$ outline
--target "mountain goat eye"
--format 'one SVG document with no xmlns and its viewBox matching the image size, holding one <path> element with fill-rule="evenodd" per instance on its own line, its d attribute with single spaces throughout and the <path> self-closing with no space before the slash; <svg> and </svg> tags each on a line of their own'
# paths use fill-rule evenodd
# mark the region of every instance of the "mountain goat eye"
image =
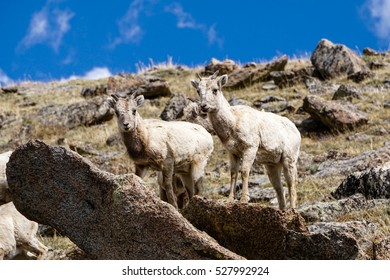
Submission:
<svg viewBox="0 0 390 280">
<path fill-rule="evenodd" d="M 137 114 L 136 113 L 136 109 L 133 109 L 132 112 L 133 115 Z"/>
<path fill-rule="evenodd" d="M 216 88 L 212 89 L 213 94 L 217 94 L 218 93 L 218 89 L 214 89 Z"/>
</svg>

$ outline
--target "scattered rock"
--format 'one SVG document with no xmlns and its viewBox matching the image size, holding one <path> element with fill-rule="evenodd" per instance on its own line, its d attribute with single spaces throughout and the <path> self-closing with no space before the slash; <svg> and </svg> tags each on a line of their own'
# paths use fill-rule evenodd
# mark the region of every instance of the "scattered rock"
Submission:
<svg viewBox="0 0 390 280">
<path fill-rule="evenodd" d="M 182 94 L 179 94 L 172 96 L 167 103 L 167 104 L 164 109 L 160 115 L 161 120 L 170 121 L 175 120 L 181 118 L 183 115 L 183 110 L 186 106 L 187 105 L 187 101 L 186 97 Z"/>
<path fill-rule="evenodd" d="M 15 86 L 9 86 L 1 88 L 3 93 L 8 94 L 14 93 L 18 93 L 18 88 Z"/>
<path fill-rule="evenodd" d="M 327 81 L 325 81 L 323 82 L 316 78 L 312 77 L 306 77 L 306 78 L 304 81 L 305 85 L 308 90 L 310 94 L 321 94 L 329 92 L 334 92 L 339 86 L 334 84 Z"/>
<path fill-rule="evenodd" d="M 363 194 L 367 199 L 390 198 L 390 164 L 386 164 L 380 167 L 372 168 L 362 172 L 356 172 L 348 176 L 340 185 L 335 191 L 331 193 L 332 196 L 339 199 L 340 198 L 347 197 L 357 193 Z"/>
<path fill-rule="evenodd" d="M 346 137 L 347 140 L 350 141 L 365 141 L 371 138 L 369 135 L 361 133 L 353 133 L 355 134 L 351 134 Z"/>
<path fill-rule="evenodd" d="M 252 103 L 244 99 L 234 97 L 232 98 L 228 101 L 231 106 L 243 105 L 248 106 L 252 106 Z"/>
<path fill-rule="evenodd" d="M 84 88 L 81 90 L 81 94 L 82 96 L 87 98 L 89 97 L 93 97 L 102 95 L 106 95 L 108 92 L 108 86 L 106 85 L 99 85 L 92 88 L 87 88 L 89 87 Z"/>
<path fill-rule="evenodd" d="M 334 44 L 326 39 L 322 39 L 317 46 L 313 53 L 311 57 L 311 61 L 316 70 L 318 71 L 323 79 L 328 79 L 337 77 L 341 75 L 352 75 L 359 72 L 364 71 L 369 71 L 364 61 L 350 50 L 349 48 L 344 45 L 338 44 Z"/>
<path fill-rule="evenodd" d="M 386 146 L 381 148 L 371 151 L 364 152 L 354 157 L 345 158 L 341 159 L 327 159 L 320 163 L 314 176 L 320 178 L 324 177 L 342 175 L 347 176 L 354 172 L 359 171 L 363 171 L 367 169 L 377 167 L 382 165 L 385 163 L 390 161 L 390 146 Z"/>
<path fill-rule="evenodd" d="M 279 96 L 269 95 L 254 102 L 254 104 L 259 103 L 266 103 L 280 101 L 286 102 L 287 100 L 284 98 Z"/>
<path fill-rule="evenodd" d="M 326 231 L 310 234 L 303 234 L 292 231 L 286 236 L 285 247 L 287 255 L 286 259 L 292 259 L 309 260 L 313 259 L 318 260 L 347 260 L 356 259 L 359 255 L 359 249 L 357 240 L 351 236 L 335 230 Z"/>
<path fill-rule="evenodd" d="M 274 71 L 269 74 L 270 77 L 279 88 L 290 87 L 297 84 L 305 82 L 305 80 L 313 74 L 313 69 L 311 68 L 301 68 L 301 69 L 294 70 L 296 69 L 291 70 L 279 71 Z"/>
<path fill-rule="evenodd" d="M 272 80 L 270 81 L 269 81 L 265 83 L 264 84 L 262 87 L 262 89 L 267 90 L 273 90 L 277 88 L 278 88 L 274 81 Z"/>
<path fill-rule="evenodd" d="M 36 102 L 32 101 L 27 101 L 19 105 L 19 107 L 32 107 L 37 105 Z"/>
<path fill-rule="evenodd" d="M 306 222 L 329 222 L 337 220 L 340 217 L 354 211 L 358 211 L 370 209 L 377 207 L 382 206 L 390 205 L 390 199 L 374 199 L 368 200 L 361 194 L 356 194 L 349 197 L 343 199 L 324 202 L 319 202 L 301 205 L 298 210 Z"/>
<path fill-rule="evenodd" d="M 319 120 L 315 118 L 310 117 L 306 119 L 303 119 L 305 120 L 295 122 L 296 127 L 297 127 L 301 134 L 309 136 L 311 135 L 315 135 L 324 133 L 326 134 L 330 132 L 329 128 L 326 126 Z"/>
<path fill-rule="evenodd" d="M 343 85 L 345 84 L 341 85 L 340 86 L 334 94 L 332 98 L 332 100 L 345 100 L 352 101 L 353 98 L 360 99 L 361 99 L 361 97 L 360 93 L 357 89 L 357 88 L 352 85 Z"/>
<path fill-rule="evenodd" d="M 373 70 L 377 70 L 385 68 L 390 67 L 390 63 L 382 61 L 370 61 L 368 64 L 369 69 Z"/>
<path fill-rule="evenodd" d="M 148 99 L 152 99 L 160 97 L 173 95 L 172 94 L 168 84 L 165 80 L 161 78 L 148 75 L 122 74 L 124 75 L 121 75 L 109 77 L 107 84 L 108 90 L 115 92 L 132 92 L 136 91 L 138 95 L 144 95 L 144 97 Z"/>
<path fill-rule="evenodd" d="M 211 75 L 215 73 L 217 70 L 219 73 L 219 75 L 229 74 L 233 72 L 234 70 L 238 69 L 238 65 L 233 61 L 229 59 L 227 59 L 223 61 L 222 62 L 214 58 L 211 59 L 211 60 L 205 67 L 204 75 Z"/>
<path fill-rule="evenodd" d="M 259 108 L 267 112 L 278 113 L 285 112 L 283 111 L 293 112 L 297 109 L 296 108 L 286 101 L 279 101 L 277 102 L 263 103 Z"/>
<path fill-rule="evenodd" d="M 352 73 L 348 75 L 348 79 L 349 79 L 357 83 L 360 83 L 362 81 L 373 77 L 373 73 L 368 69 L 364 70 L 363 70 L 353 73 Z"/>
<path fill-rule="evenodd" d="M 373 240 L 376 238 L 379 226 L 378 224 L 370 223 L 366 221 L 350 221 L 348 222 L 318 222 L 308 226 L 308 228 L 311 234 L 321 234 L 326 235 L 331 232 L 334 232 L 346 236 L 350 237 L 354 239 L 356 243 L 358 251 L 354 259 L 374 259 L 373 248 Z"/>
<path fill-rule="evenodd" d="M 376 128 L 373 132 L 373 134 L 379 136 L 383 136 L 388 134 L 388 131 L 383 127 L 380 127 Z"/>
<path fill-rule="evenodd" d="M 61 127 L 65 127 L 69 129 L 79 126 L 89 126 L 102 123 L 111 120 L 113 117 L 114 113 L 106 101 L 107 97 L 98 96 L 87 101 L 63 105 L 49 105 L 39 109 L 37 114 L 39 123 L 44 126 Z"/>
<path fill-rule="evenodd" d="M 327 101 L 317 96 L 311 95 L 304 98 L 303 105 L 303 109 L 313 117 L 319 120 L 331 130 L 331 131 L 336 132 L 350 131 L 362 125 L 367 124 L 368 120 L 367 116 L 363 112 L 353 111 L 335 102 L 331 101 Z"/>
<path fill-rule="evenodd" d="M 269 74 L 273 71 L 282 71 L 287 63 L 288 59 L 287 56 L 282 56 L 282 57 L 264 66 L 262 65 L 253 65 L 246 67 L 239 68 L 233 71 L 229 76 L 228 82 L 224 88 L 228 90 L 233 90 L 246 87 L 259 82 L 266 81 L 270 80 Z"/>
<path fill-rule="evenodd" d="M 368 56 L 382 56 L 383 54 L 378 52 L 371 48 L 367 47 L 363 49 L 363 55 Z"/>
<path fill-rule="evenodd" d="M 253 104 L 254 106 L 263 110 L 267 112 L 279 113 L 287 110 L 291 112 L 295 111 L 295 108 L 284 98 L 277 96 L 267 96 L 263 98 L 254 102 Z"/>
<path fill-rule="evenodd" d="M 390 100 L 385 100 L 383 106 L 383 107 L 387 109 L 390 108 Z"/>
<path fill-rule="evenodd" d="M 137 90 L 137 94 L 141 95 L 142 94 L 145 98 L 150 99 L 158 98 L 160 97 L 171 96 L 172 94 L 168 84 L 164 79 L 152 76 L 142 76 L 142 77 L 145 82 L 144 84 L 140 86 Z"/>
<path fill-rule="evenodd" d="M 374 242 L 374 258 L 377 260 L 390 260 L 390 235 L 388 235 L 384 237 L 379 239 Z"/>
<path fill-rule="evenodd" d="M 122 140 L 121 135 L 119 132 L 109 136 L 106 140 L 106 145 L 111 146 L 115 146 L 121 143 Z"/>
<path fill-rule="evenodd" d="M 31 141 L 15 149 L 7 165 L 7 176 L 9 185 L 16 208 L 28 218 L 53 227 L 68 237 L 91 258 L 102 259 L 240 259 L 243 258 L 222 247 L 206 234 L 198 230 L 185 219 L 170 205 L 155 197 L 154 193 L 146 187 L 140 178 L 132 174 L 117 176 L 101 171 L 77 154 L 62 147 L 55 147 L 47 145 L 40 141 Z"/>
</svg>

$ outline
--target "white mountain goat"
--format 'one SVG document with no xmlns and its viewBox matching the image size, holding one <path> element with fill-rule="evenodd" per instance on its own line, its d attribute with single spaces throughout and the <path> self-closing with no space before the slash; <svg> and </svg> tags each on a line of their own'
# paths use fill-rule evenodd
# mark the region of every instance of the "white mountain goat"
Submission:
<svg viewBox="0 0 390 280">
<path fill-rule="evenodd" d="M 231 178 L 231 186 L 229 199 L 233 201 L 236 185 L 238 172 L 241 171 L 242 181 L 242 196 L 240 201 L 245 203 L 249 201 L 248 188 L 248 179 L 251 168 L 255 160 L 265 166 L 271 183 L 276 191 L 279 205 L 282 210 L 286 208 L 286 203 L 281 178 L 281 171 L 283 170 L 289 191 L 290 206 L 295 209 L 297 197 L 296 193 L 297 173 L 297 163 L 300 149 L 301 137 L 299 132 L 294 124 L 287 118 L 271 113 L 259 111 L 245 105 L 230 106 L 228 102 L 223 95 L 221 88 L 227 83 L 228 75 L 217 76 L 218 72 L 209 77 L 199 77 L 199 81 L 191 81 L 192 86 L 197 90 L 201 100 L 201 109 L 207 113 L 215 132 L 229 153 L 230 158 Z"/>
<path fill-rule="evenodd" d="M 179 121 L 170 121 L 170 122 L 154 119 L 142 119 L 137 110 L 144 102 L 144 98 L 142 95 L 135 97 L 134 94 L 124 97 L 113 95 L 108 101 L 111 107 L 115 110 L 118 126 L 120 131 L 129 156 L 135 162 L 136 174 L 142 178 L 145 174 L 147 169 L 150 168 L 162 172 L 162 179 L 160 185 L 160 198 L 178 208 L 177 201 L 177 196 L 183 191 L 174 192 L 173 185 L 173 176 L 174 174 L 180 177 L 188 193 L 189 198 L 199 193 L 203 174 L 205 167 L 214 147 L 212 136 L 200 125 Z"/>
<path fill-rule="evenodd" d="M 12 259 L 18 255 L 23 254 L 28 257 L 28 253 L 32 253 L 36 255 L 37 259 L 44 259 L 48 250 L 48 248 L 39 241 L 37 237 L 38 225 L 36 222 L 29 220 L 20 213 L 17 210 L 12 202 L 0 206 L 0 260 L 5 259 Z"/>
</svg>

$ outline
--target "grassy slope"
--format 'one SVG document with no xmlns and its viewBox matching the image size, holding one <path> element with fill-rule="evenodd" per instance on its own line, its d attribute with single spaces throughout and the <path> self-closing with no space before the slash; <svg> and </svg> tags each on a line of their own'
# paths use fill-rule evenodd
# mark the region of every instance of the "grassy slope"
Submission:
<svg viewBox="0 0 390 280">
<path fill-rule="evenodd" d="M 96 150 L 108 152 L 120 152 L 120 155 L 110 160 L 110 171 L 117 174 L 133 171 L 133 167 L 126 155 L 123 145 L 109 147 L 105 144 L 107 138 L 117 132 L 116 120 L 112 120 L 104 124 L 90 127 L 80 127 L 70 130 L 48 128 L 39 126 L 35 120 L 35 113 L 40 107 L 50 104 L 63 104 L 76 102 L 84 100 L 80 94 L 82 88 L 102 84 L 107 80 L 92 81 L 77 80 L 66 82 L 36 83 L 27 83 L 22 85 L 26 88 L 39 93 L 30 95 L 0 94 L 0 112 L 12 121 L 0 128 L 0 153 L 5 152 L 31 139 L 39 138 L 55 146 L 59 138 L 65 138 L 68 143 L 79 141 L 89 142 Z M 389 99 L 389 91 L 371 92 L 368 86 L 377 84 L 390 77 L 390 69 L 375 71 L 375 77 L 356 86 L 364 89 L 361 100 L 356 99 L 352 102 L 356 107 L 369 115 L 370 124 L 358 129 L 353 133 L 364 133 L 369 135 L 369 139 L 355 142 L 346 140 L 347 133 L 335 136 L 331 135 L 319 137 L 303 137 L 301 151 L 312 156 L 317 156 L 325 154 L 331 150 L 341 151 L 350 156 L 381 147 L 388 139 L 388 135 L 376 135 L 377 128 L 383 128 L 390 133 L 390 109 L 385 109 L 383 105 L 385 100 Z M 298 191 L 299 204 L 329 199 L 329 193 L 336 188 L 344 178 L 343 176 L 333 176 L 329 178 L 314 178 L 300 173 Z M 220 198 L 212 191 L 216 187 L 229 182 L 230 176 L 224 162 L 228 162 L 228 156 L 218 139 L 214 137 L 215 151 L 207 167 L 204 195 L 215 198 Z M 252 102 L 268 95 L 277 95 L 286 98 L 296 109 L 302 105 L 302 99 L 293 99 L 293 94 L 300 93 L 303 99 L 309 93 L 303 84 L 288 88 L 266 91 L 261 88 L 262 82 L 250 87 L 236 91 L 224 92 L 227 99 L 234 97 L 242 98 Z M 201 71 L 201 68 L 187 69 L 179 75 L 173 75 L 171 71 L 172 65 L 166 65 L 143 70 L 166 79 L 174 93 L 181 93 L 188 97 L 197 97 L 196 93 L 190 85 L 190 80 L 196 77 L 196 73 Z M 377 210 L 354 213 L 341 217 L 340 221 L 365 219 L 371 221 L 380 223 L 385 233 L 390 233 L 389 207 Z M 141 115 L 145 118 L 158 118 L 169 98 L 162 98 L 155 102 L 148 101 L 141 111 Z M 287 69 L 298 68 L 308 65 L 309 61 L 295 60 L 288 63 Z M 155 174 L 151 171 L 149 176 L 144 180 L 156 189 Z M 303 119 L 308 116 L 291 113 L 287 113 L 284 115 L 293 120 Z M 335 84 L 348 84 L 353 83 L 343 78 L 330 81 Z M 20 107 L 24 102 L 34 102 L 38 105 L 31 107 Z M 334 91 L 320 95 L 330 101 Z M 222 166 L 219 177 L 214 171 L 217 166 Z M 51 246 L 56 247 L 56 242 L 46 240 Z"/>
</svg>

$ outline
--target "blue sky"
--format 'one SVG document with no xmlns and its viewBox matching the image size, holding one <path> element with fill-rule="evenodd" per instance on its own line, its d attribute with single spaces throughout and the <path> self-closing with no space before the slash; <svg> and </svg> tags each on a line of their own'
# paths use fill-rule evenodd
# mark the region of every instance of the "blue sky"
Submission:
<svg viewBox="0 0 390 280">
<path fill-rule="evenodd" d="M 229 58 L 242 63 L 253 61 L 267 61 L 283 54 L 300 57 L 310 55 L 320 39 L 326 38 L 336 43 L 341 43 L 360 53 L 367 46 L 381 51 L 389 49 L 390 39 L 390 0 L 335 0 L 319 1 L 301 0 L 293 1 L 283 0 L 261 1 L 250 0 L 232 1 L 211 1 L 199 0 L 195 1 L 129 0 L 15 0 L 2 2 L 0 9 L 0 25 L 2 32 L 0 47 L 0 84 L 27 80 L 37 80 L 46 81 L 64 79 L 75 77 L 97 78 L 121 72 L 135 72 L 138 65 L 165 62 L 170 56 L 174 63 L 195 66 L 206 64 L 213 57 L 221 60 Z"/>
</svg>

